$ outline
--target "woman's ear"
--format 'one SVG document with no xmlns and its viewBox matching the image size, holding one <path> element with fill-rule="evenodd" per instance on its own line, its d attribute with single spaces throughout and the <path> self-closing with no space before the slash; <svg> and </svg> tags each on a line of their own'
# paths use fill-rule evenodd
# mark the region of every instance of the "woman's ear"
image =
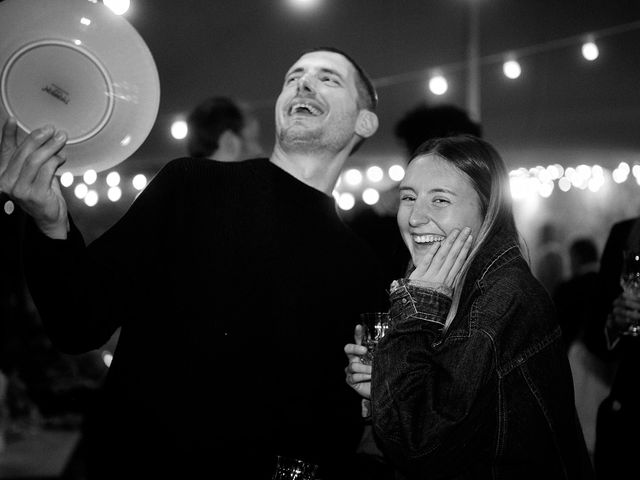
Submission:
<svg viewBox="0 0 640 480">
<path fill-rule="evenodd" d="M 369 110 L 364 109 L 359 112 L 355 128 L 355 133 L 364 138 L 368 138 L 374 134 L 378 130 L 379 123 L 377 115 L 373 112 Z"/>
</svg>

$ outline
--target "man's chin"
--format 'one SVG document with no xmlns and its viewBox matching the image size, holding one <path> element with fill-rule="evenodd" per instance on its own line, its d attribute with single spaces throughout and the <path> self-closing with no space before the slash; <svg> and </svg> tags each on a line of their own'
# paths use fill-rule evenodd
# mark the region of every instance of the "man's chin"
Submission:
<svg viewBox="0 0 640 480">
<path fill-rule="evenodd" d="M 300 125 L 294 125 L 282 131 L 279 136 L 281 145 L 286 146 L 299 146 L 307 144 L 309 146 L 318 144 L 322 135 L 322 131 L 319 129 L 309 129 L 308 127 L 304 127 Z"/>
</svg>

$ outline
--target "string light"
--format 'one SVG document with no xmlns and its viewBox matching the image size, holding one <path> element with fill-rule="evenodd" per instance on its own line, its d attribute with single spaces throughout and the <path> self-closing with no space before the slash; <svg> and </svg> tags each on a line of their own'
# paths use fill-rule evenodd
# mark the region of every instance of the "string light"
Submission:
<svg viewBox="0 0 640 480">
<path fill-rule="evenodd" d="M 83 183 L 78 183 L 74 189 L 74 195 L 79 199 L 83 199 L 86 195 L 88 191 L 88 189 L 87 185 Z"/>
<path fill-rule="evenodd" d="M 506 77 L 510 79 L 516 79 L 521 76 L 522 71 L 521 67 L 518 61 L 514 59 L 506 61 L 503 65 L 503 72 Z"/>
<path fill-rule="evenodd" d="M 141 174 L 136 174 L 132 180 L 132 184 L 135 189 L 140 191 L 144 189 L 147 183 L 147 179 L 145 175 Z"/>
<path fill-rule="evenodd" d="M 97 173 L 94 169 L 89 169 L 84 173 L 83 178 L 84 183 L 88 185 L 92 185 L 97 179 Z"/>
<path fill-rule="evenodd" d="M 369 181 L 376 183 L 382 181 L 384 177 L 384 173 L 382 169 L 378 166 L 370 166 L 366 171 L 366 176 Z"/>
<path fill-rule="evenodd" d="M 376 204 L 379 200 L 380 196 L 379 192 L 376 189 L 372 188 L 368 188 L 363 191 L 362 196 L 363 201 L 368 205 L 372 205 Z"/>
<path fill-rule="evenodd" d="M 173 123 L 171 127 L 170 132 L 173 138 L 179 140 L 186 138 L 188 131 L 188 127 L 187 123 L 183 120 L 178 120 Z"/>
<path fill-rule="evenodd" d="M 352 209 L 355 205 L 355 198 L 350 192 L 345 192 L 340 195 L 337 202 L 339 207 L 343 210 L 347 211 Z"/>
<path fill-rule="evenodd" d="M 87 206 L 91 207 L 95 206 L 98 202 L 99 198 L 98 193 L 94 190 L 88 190 L 85 196 L 84 197 L 84 201 Z"/>
<path fill-rule="evenodd" d="M 60 177 L 60 182 L 62 186 L 67 187 L 71 186 L 72 185 L 74 180 L 74 176 L 69 172 L 64 172 Z"/>
<path fill-rule="evenodd" d="M 435 95 L 439 96 L 445 94 L 448 89 L 448 83 L 445 77 L 441 75 L 435 75 L 429 79 L 428 86 L 429 90 Z"/>
<path fill-rule="evenodd" d="M 394 181 L 398 182 L 402 180 L 404 178 L 405 172 L 404 168 L 400 165 L 391 165 L 393 166 L 389 167 L 388 174 L 390 178 Z"/>
<path fill-rule="evenodd" d="M 362 174 L 359 170 L 355 169 L 350 169 L 345 172 L 344 179 L 345 183 L 352 186 L 357 186 L 361 184 L 363 178 Z"/>
<path fill-rule="evenodd" d="M 110 187 L 114 187 L 118 185 L 119 185 L 121 179 L 119 173 L 115 171 L 112 171 L 107 175 L 106 180 L 106 184 Z"/>
</svg>

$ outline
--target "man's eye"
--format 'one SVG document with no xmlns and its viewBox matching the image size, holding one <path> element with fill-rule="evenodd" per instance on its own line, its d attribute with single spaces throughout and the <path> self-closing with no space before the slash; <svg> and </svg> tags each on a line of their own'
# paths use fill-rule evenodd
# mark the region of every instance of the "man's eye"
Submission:
<svg viewBox="0 0 640 480">
<path fill-rule="evenodd" d="M 321 81 L 325 83 L 334 85 L 338 85 L 338 81 L 334 78 L 329 76 L 326 76 L 321 78 Z"/>
<path fill-rule="evenodd" d="M 444 198 L 436 198 L 432 201 L 436 204 L 441 206 L 444 205 L 449 204 L 450 202 L 448 199 Z"/>
</svg>

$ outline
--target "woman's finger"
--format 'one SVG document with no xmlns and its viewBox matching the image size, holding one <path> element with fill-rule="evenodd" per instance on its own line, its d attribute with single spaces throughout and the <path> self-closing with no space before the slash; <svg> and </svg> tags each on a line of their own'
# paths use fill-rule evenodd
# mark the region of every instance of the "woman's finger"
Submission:
<svg viewBox="0 0 640 480">
<path fill-rule="evenodd" d="M 460 272 L 467 258 L 471 248 L 473 242 L 473 238 L 471 234 L 468 234 L 464 240 L 464 242 L 450 270 L 449 271 L 445 281 L 445 284 L 450 287 L 454 285 L 456 278 Z"/>
<path fill-rule="evenodd" d="M 412 278 L 419 278 L 426 274 L 430 267 L 432 262 L 435 255 L 438 251 L 440 247 L 440 242 L 432 242 L 429 246 L 424 256 L 419 265 L 416 265 L 416 268 L 412 275 Z"/>
</svg>

